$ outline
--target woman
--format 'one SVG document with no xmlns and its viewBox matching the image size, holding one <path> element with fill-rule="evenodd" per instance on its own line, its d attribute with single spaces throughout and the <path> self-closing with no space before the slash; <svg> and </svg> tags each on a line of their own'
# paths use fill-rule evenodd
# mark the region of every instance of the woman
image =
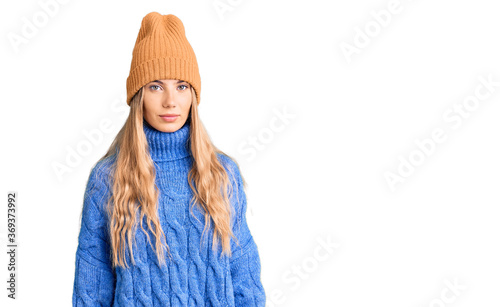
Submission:
<svg viewBox="0 0 500 307">
<path fill-rule="evenodd" d="M 143 19 L 133 52 L 130 74 L 127 80 L 127 103 L 130 107 L 130 114 L 104 157 L 99 160 L 90 173 L 85 193 L 75 266 L 73 306 L 264 306 L 266 298 L 260 278 L 261 265 L 257 247 L 249 230 L 245 216 L 247 206 L 243 180 L 236 162 L 213 145 L 198 116 L 201 83 L 195 54 L 186 38 L 182 22 L 175 16 L 153 12 L 146 15 Z"/>
</svg>

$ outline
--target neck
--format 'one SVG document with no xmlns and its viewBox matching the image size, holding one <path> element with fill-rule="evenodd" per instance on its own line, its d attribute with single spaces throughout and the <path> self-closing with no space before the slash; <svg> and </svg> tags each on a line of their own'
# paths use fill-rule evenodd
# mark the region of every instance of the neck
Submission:
<svg viewBox="0 0 500 307">
<path fill-rule="evenodd" d="M 143 121 L 144 132 L 149 146 L 149 150 L 151 157 L 154 161 L 171 161 L 187 157 L 191 155 L 189 135 L 190 137 L 190 124 L 188 119 L 183 126 L 176 131 L 172 132 L 163 132 L 158 130 L 153 127 L 145 120 Z"/>
</svg>

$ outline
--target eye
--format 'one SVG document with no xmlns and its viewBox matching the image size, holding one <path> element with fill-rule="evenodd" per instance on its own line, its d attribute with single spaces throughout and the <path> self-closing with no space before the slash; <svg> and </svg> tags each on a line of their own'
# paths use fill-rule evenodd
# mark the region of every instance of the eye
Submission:
<svg viewBox="0 0 500 307">
<path fill-rule="evenodd" d="M 154 84 L 150 86 L 149 87 L 149 88 L 155 90 L 155 87 L 161 88 L 159 87 L 161 86 Z"/>
<path fill-rule="evenodd" d="M 184 84 L 183 84 L 178 87 L 186 87 L 182 90 L 188 89 L 190 87 Z"/>
</svg>

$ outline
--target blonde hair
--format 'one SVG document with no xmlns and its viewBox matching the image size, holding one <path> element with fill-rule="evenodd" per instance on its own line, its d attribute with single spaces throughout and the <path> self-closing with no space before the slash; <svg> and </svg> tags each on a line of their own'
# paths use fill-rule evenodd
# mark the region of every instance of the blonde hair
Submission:
<svg viewBox="0 0 500 307">
<path fill-rule="evenodd" d="M 140 226 L 152 247 L 151 239 L 143 226 L 143 218 L 146 216 L 148 226 L 155 238 L 155 250 L 160 265 L 165 264 L 163 239 L 170 257 L 170 251 L 166 242 L 166 238 L 159 221 L 158 210 L 159 189 L 155 183 L 156 170 L 148 150 L 148 143 L 143 130 L 143 87 L 133 96 L 130 106 L 130 113 L 125 123 L 115 138 L 107 152 L 97 163 L 115 154 L 117 159 L 113 162 L 110 178 L 112 182 L 112 193 L 108 200 L 106 210 L 109 220 L 109 227 L 110 249 L 113 267 L 119 266 L 128 268 L 125 255 L 127 242 L 132 261 L 134 265 L 132 238 L 135 242 L 135 233 L 137 229 L 137 213 L 140 209 Z M 194 215 L 191 207 L 197 203 L 204 212 L 205 224 L 202 237 L 213 221 L 214 226 L 213 239 L 213 250 L 215 250 L 220 240 L 222 243 L 222 254 L 231 255 L 230 237 L 236 239 L 232 231 L 231 218 L 234 213 L 229 199 L 233 189 L 226 171 L 216 155 L 221 154 L 230 158 L 239 169 L 236 161 L 213 145 L 207 132 L 198 115 L 197 100 L 195 90 L 190 86 L 192 101 L 189 118 L 190 122 L 190 139 L 193 164 L 188 175 L 188 181 L 194 195 L 190 202 L 190 212 Z M 241 176 L 244 188 L 246 183 Z"/>
</svg>

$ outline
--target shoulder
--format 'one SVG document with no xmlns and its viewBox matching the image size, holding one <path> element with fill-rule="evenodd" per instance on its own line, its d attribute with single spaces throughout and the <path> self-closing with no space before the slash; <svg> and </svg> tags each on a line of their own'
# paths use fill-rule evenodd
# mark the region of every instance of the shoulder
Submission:
<svg viewBox="0 0 500 307">
<path fill-rule="evenodd" d="M 91 197 L 96 201 L 100 203 L 106 198 L 110 196 L 112 184 L 112 180 L 115 158 L 114 156 L 110 156 L 102 159 L 97 162 L 92 168 L 89 175 L 85 192 L 85 198 Z"/>
<path fill-rule="evenodd" d="M 242 181 L 242 177 L 239 166 L 236 160 L 233 158 L 223 153 L 217 153 L 217 157 L 219 161 L 223 166 L 226 170 L 231 181 L 236 183 L 240 183 Z"/>
<path fill-rule="evenodd" d="M 245 211 L 246 205 L 246 192 L 245 194 L 246 182 L 241 173 L 239 165 L 235 159 L 225 154 L 221 154 L 217 153 L 219 160 L 226 170 L 230 182 L 231 188 L 229 193 L 233 203 L 236 207 L 237 215 Z"/>
<path fill-rule="evenodd" d="M 96 172 L 101 173 L 107 175 L 111 175 L 113 170 L 116 159 L 116 155 L 112 155 L 101 159 L 96 163 L 92 169 L 92 172 Z"/>
<path fill-rule="evenodd" d="M 109 180 L 113 174 L 114 164 L 116 160 L 115 155 L 100 159 L 92 168 L 89 177 L 89 181 L 93 181 L 104 182 Z"/>
<path fill-rule="evenodd" d="M 222 152 L 217 152 L 216 154 L 219 161 L 226 169 L 229 169 L 234 168 L 235 164 L 236 166 L 236 162 L 233 158 L 226 154 Z"/>
</svg>

